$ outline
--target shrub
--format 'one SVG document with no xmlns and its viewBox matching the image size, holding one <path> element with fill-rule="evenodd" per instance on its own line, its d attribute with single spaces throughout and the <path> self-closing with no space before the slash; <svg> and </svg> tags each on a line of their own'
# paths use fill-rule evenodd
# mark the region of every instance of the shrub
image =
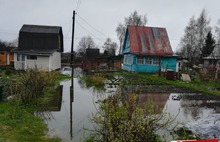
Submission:
<svg viewBox="0 0 220 142">
<path fill-rule="evenodd" d="M 11 70 L 7 69 L 5 72 L 5 75 L 10 75 L 11 74 Z"/>
<path fill-rule="evenodd" d="M 126 97 L 121 94 L 117 94 L 108 97 L 106 100 L 100 101 L 99 108 L 96 114 L 91 117 L 91 121 L 96 124 L 95 130 L 93 130 L 94 134 L 94 141 L 109 142 L 142 142 L 147 140 L 149 142 L 156 142 L 161 141 L 160 137 L 155 133 L 161 129 L 165 129 L 169 128 L 172 123 L 174 119 L 168 113 L 155 114 L 156 109 L 160 109 L 154 106 L 152 101 L 150 100 L 145 104 L 140 105 L 138 102 L 138 96 L 135 94 L 131 94 Z"/>
<path fill-rule="evenodd" d="M 36 68 L 32 68 L 34 69 L 29 69 L 25 72 L 21 72 L 21 73 L 16 75 L 15 78 L 15 80 L 7 83 L 4 88 L 5 88 L 4 91 L 6 95 L 7 96 L 13 96 L 22 101 L 23 102 L 28 103 L 40 96 L 43 95 L 45 89 L 54 83 L 58 76 L 59 75 L 55 72 L 48 72 L 40 70 Z"/>
<path fill-rule="evenodd" d="M 98 89 L 103 89 L 105 85 L 105 80 L 106 80 L 103 74 L 101 73 L 96 73 L 96 74 L 85 76 L 84 75 L 81 79 L 83 80 L 87 87 L 95 87 L 93 88 L 100 90 Z"/>
</svg>

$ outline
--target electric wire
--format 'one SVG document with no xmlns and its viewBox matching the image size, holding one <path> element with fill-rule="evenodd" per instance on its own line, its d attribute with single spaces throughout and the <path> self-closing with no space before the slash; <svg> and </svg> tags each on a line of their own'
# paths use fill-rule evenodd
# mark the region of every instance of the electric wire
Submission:
<svg viewBox="0 0 220 142">
<path fill-rule="evenodd" d="M 76 8 L 76 11 L 78 11 L 81 4 L 81 0 L 78 0 Z"/>
<path fill-rule="evenodd" d="M 15 34 L 13 35 L 17 34 L 16 35 L 19 33 L 11 32 L 0 31 L 0 34 Z"/>
<path fill-rule="evenodd" d="M 79 18 L 92 28 L 96 31 L 101 34 L 107 38 L 109 37 L 103 33 L 90 24 L 85 20 L 78 14 L 76 14 Z"/>
<path fill-rule="evenodd" d="M 71 24 L 72 26 L 71 22 L 70 22 L 68 30 L 65 37 L 67 38 L 69 35 L 71 28 Z"/>
<path fill-rule="evenodd" d="M 87 32 L 94 37 L 96 38 L 94 39 L 97 39 L 102 42 L 103 42 L 105 41 L 101 40 L 101 38 L 96 37 L 96 36 L 84 27 L 76 20 L 76 23 L 83 29 Z"/>
</svg>

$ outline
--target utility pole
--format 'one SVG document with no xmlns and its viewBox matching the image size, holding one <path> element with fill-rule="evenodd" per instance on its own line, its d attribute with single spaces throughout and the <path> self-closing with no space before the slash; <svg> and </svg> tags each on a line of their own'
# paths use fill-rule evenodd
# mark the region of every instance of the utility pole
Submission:
<svg viewBox="0 0 220 142">
<path fill-rule="evenodd" d="M 72 122 L 73 115 L 73 111 L 72 104 L 74 101 L 74 49 L 73 51 L 74 47 L 74 37 L 75 21 L 75 11 L 73 11 L 73 15 L 72 20 L 73 18 L 72 25 L 72 34 L 71 49 L 71 61 L 70 65 L 72 69 L 71 75 L 71 79 L 70 94 L 70 137 L 72 141 L 73 135 L 73 120 Z"/>
<path fill-rule="evenodd" d="M 74 47 L 74 38 L 75 24 L 75 11 L 73 11 L 73 15 L 72 20 L 73 18 L 72 25 L 72 35 L 71 48 L 71 62 L 72 72 L 71 77 L 73 77 L 74 73 L 74 49 L 73 51 Z"/>
</svg>

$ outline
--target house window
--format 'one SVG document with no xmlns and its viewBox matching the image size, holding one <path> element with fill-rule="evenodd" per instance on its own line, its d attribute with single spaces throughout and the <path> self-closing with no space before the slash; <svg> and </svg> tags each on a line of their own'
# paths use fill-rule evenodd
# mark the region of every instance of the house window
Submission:
<svg viewBox="0 0 220 142">
<path fill-rule="evenodd" d="M 17 55 L 17 61 L 21 61 L 21 57 L 20 56 L 22 55 L 18 54 Z"/>
<path fill-rule="evenodd" d="M 155 65 L 159 65 L 159 58 L 154 58 L 153 63 Z"/>
<path fill-rule="evenodd" d="M 144 57 L 137 57 L 137 64 L 144 64 Z"/>
<path fill-rule="evenodd" d="M 127 59 L 127 63 L 130 64 L 131 64 L 131 56 L 130 55 L 126 57 L 129 59 Z"/>
<path fill-rule="evenodd" d="M 126 58 L 126 62 L 125 63 L 127 64 L 131 64 L 131 59 L 130 55 L 127 55 Z"/>
<path fill-rule="evenodd" d="M 19 54 L 17 54 L 17 61 L 25 61 L 25 55 Z"/>
<path fill-rule="evenodd" d="M 29 60 L 37 60 L 37 56 L 35 55 L 28 55 L 27 58 Z"/>
<path fill-rule="evenodd" d="M 152 60 L 149 56 L 146 60 L 146 64 L 152 64 Z"/>
<path fill-rule="evenodd" d="M 124 58 L 124 63 L 127 64 L 131 64 L 131 57 L 129 55 L 125 55 Z"/>
</svg>

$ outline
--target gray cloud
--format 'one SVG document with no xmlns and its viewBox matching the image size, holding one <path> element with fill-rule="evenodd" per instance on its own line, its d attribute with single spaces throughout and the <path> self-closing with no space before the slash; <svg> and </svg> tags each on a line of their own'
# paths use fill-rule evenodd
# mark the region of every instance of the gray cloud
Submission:
<svg viewBox="0 0 220 142">
<path fill-rule="evenodd" d="M 101 46 L 107 37 L 105 35 L 118 42 L 115 30 L 119 22 L 123 22 L 124 18 L 128 16 L 135 10 L 137 10 L 139 14 L 146 14 L 148 19 L 148 25 L 153 26 L 159 26 L 167 28 L 173 49 L 176 50 L 180 39 L 184 33 L 184 29 L 190 19 L 194 14 L 197 18 L 202 10 L 202 9 L 206 9 L 211 20 L 211 26 L 215 26 L 219 18 L 218 15 L 220 9 L 219 5 L 220 1 L 216 0 L 209 1 L 205 0 L 153 0 L 113 0 L 109 1 L 105 0 L 39 0 L 14 0 L 16 1 L 8 0 L 0 0 L 0 39 L 9 41 L 15 39 L 18 35 L 19 30 L 23 24 L 55 25 L 63 27 L 64 40 L 65 44 L 65 51 L 70 51 L 71 38 L 72 13 L 77 7 L 77 11 L 75 29 L 75 43 L 74 47 L 76 50 L 78 42 L 82 36 L 90 35 L 94 38 L 97 45 Z M 101 34 L 87 24 L 88 23 L 104 34 Z M 80 17 L 87 21 L 86 24 Z"/>
</svg>

